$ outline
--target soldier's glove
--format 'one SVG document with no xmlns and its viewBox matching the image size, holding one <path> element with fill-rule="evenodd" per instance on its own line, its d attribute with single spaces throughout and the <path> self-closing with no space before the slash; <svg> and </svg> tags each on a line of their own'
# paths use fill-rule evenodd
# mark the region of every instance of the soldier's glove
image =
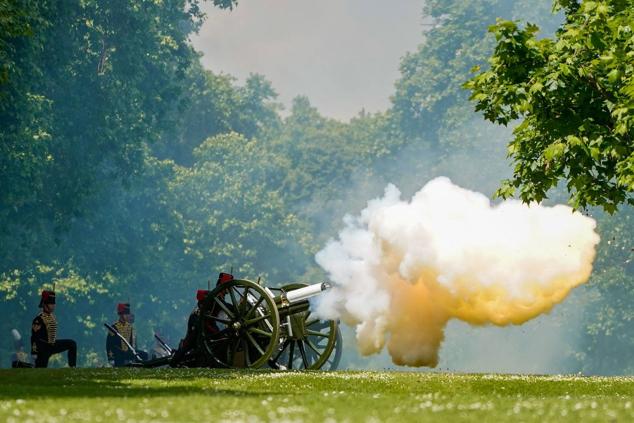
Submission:
<svg viewBox="0 0 634 423">
<path fill-rule="evenodd" d="M 111 367 L 115 367 L 115 365 L 114 360 L 110 360 L 109 363 Z"/>
</svg>

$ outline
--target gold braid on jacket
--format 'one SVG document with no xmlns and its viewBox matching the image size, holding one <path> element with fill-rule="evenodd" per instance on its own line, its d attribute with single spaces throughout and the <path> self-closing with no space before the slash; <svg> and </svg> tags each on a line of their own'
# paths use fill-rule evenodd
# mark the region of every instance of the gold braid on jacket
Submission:
<svg viewBox="0 0 634 423">
<path fill-rule="evenodd" d="M 41 312 L 40 316 L 46 327 L 48 339 L 47 342 L 50 344 L 54 344 L 56 340 L 57 332 L 57 322 L 54 314 L 52 314 Z"/>
</svg>

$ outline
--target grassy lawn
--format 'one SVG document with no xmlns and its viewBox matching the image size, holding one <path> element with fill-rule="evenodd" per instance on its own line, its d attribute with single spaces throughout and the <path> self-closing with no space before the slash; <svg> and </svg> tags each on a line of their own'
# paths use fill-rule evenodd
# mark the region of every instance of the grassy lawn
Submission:
<svg viewBox="0 0 634 423">
<path fill-rule="evenodd" d="M 117 422 L 181 421 L 185 422 L 224 421 L 399 421 L 454 420 L 487 422 L 498 421 L 634 421 L 634 378 L 498 375 L 473 375 L 430 373 L 369 372 L 253 372 L 183 369 L 79 369 L 17 370 L 2 369 L 0 373 L 0 422 L 65 422 L 70 421 Z"/>
</svg>

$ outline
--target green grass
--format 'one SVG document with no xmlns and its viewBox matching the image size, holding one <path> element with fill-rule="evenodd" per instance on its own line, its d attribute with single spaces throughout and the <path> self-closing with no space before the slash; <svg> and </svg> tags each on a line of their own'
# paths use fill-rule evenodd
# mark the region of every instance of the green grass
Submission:
<svg viewBox="0 0 634 423">
<path fill-rule="evenodd" d="M 227 421 L 390 421 L 461 420 L 485 422 L 502 421 L 634 421 L 634 377 L 604 377 L 493 375 L 473 375 L 430 373 L 383 372 L 254 372 L 184 369 L 49 369 L 45 370 L 17 369 L 0 371 L 0 421 L 66 422 L 70 421 L 117 422 L 181 421 L 186 422 Z"/>
</svg>

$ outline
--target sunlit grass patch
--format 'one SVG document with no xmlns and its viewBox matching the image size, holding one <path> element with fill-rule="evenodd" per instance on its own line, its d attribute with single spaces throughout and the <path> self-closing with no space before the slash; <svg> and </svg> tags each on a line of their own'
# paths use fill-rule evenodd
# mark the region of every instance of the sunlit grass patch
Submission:
<svg viewBox="0 0 634 423">
<path fill-rule="evenodd" d="M 470 375 L 443 373 L 362 372 L 304 372 L 238 371 L 195 369 L 160 369 L 152 370 L 130 369 L 46 369 L 0 370 L 0 421 L 13 422 L 123 421 L 132 422 L 171 421 L 249 421 L 419 421 L 432 420 L 493 421 L 504 420 L 533 421 L 634 421 L 634 378 L 620 377 L 543 376 L 482 374 Z"/>
</svg>

